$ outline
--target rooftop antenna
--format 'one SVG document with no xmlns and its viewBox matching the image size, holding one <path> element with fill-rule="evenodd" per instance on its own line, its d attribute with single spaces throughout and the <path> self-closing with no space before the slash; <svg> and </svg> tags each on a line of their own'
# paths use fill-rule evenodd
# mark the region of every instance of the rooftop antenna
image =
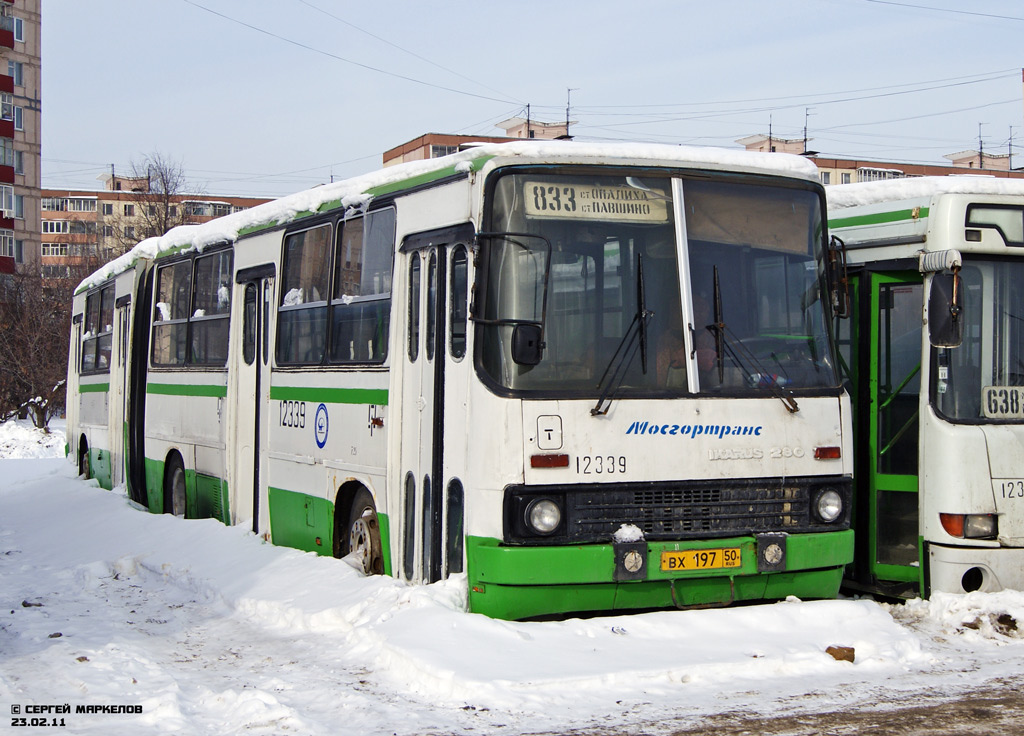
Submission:
<svg viewBox="0 0 1024 736">
<path fill-rule="evenodd" d="M 979 125 L 979 168 L 984 170 L 984 155 L 982 133 L 982 127 L 984 123 L 979 122 L 978 127 Z"/>
<path fill-rule="evenodd" d="M 579 88 L 567 88 L 567 96 L 566 119 L 566 133 L 565 133 L 567 140 L 570 136 L 569 128 L 570 126 L 570 119 L 571 97 L 571 91 L 578 91 Z"/>
<path fill-rule="evenodd" d="M 768 152 L 773 152 L 772 139 L 772 125 L 773 119 L 770 113 L 769 121 L 769 125 L 768 148 Z"/>
<path fill-rule="evenodd" d="M 809 108 L 805 108 L 805 124 L 803 130 L 803 153 L 807 155 L 808 149 L 807 150 L 808 137 L 808 128 Z"/>
</svg>

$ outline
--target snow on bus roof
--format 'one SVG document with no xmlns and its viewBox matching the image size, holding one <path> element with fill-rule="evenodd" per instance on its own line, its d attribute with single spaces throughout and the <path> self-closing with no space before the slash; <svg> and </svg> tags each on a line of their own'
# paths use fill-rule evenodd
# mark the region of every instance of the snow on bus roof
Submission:
<svg viewBox="0 0 1024 736">
<path fill-rule="evenodd" d="M 140 260 L 156 258 L 163 254 L 193 249 L 199 251 L 216 244 L 233 241 L 247 231 L 289 223 L 302 215 L 333 207 L 365 209 L 373 198 L 373 191 L 388 188 L 432 174 L 469 172 L 495 157 L 521 157 L 539 161 L 575 161 L 585 159 L 602 163 L 623 163 L 626 159 L 654 163 L 733 170 L 791 176 L 817 182 L 817 170 L 814 164 L 802 157 L 790 154 L 749 152 L 744 150 L 638 143 L 589 143 L 562 141 L 523 141 L 506 143 L 485 143 L 444 157 L 404 163 L 345 180 L 319 186 L 197 225 L 185 225 L 174 228 L 161 236 L 143 240 L 128 252 L 101 267 L 78 285 L 76 293 L 95 287 L 110 278 L 130 269 Z"/>
<path fill-rule="evenodd" d="M 997 178 L 981 175 L 953 175 L 947 176 L 917 177 L 901 179 L 845 184 L 826 187 L 826 194 L 829 210 L 835 210 L 858 206 L 929 197 L 936 195 L 951 193 L 997 195 L 1024 195 L 1024 179 Z"/>
</svg>

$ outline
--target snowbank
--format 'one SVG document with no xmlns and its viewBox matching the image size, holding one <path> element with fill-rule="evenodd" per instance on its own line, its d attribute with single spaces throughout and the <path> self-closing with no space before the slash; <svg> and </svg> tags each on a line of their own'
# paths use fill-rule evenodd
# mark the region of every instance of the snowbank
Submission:
<svg viewBox="0 0 1024 736">
<path fill-rule="evenodd" d="M 411 586 L 390 578 L 365 577 L 344 562 L 265 544 L 242 525 L 230 529 L 212 520 L 184 520 L 148 513 L 132 504 L 122 490 L 106 491 L 79 479 L 66 459 L 0 459 L 0 704 L 70 704 L 66 732 L 103 734 L 255 732 L 395 734 L 562 732 L 585 727 L 613 729 L 640 723 L 646 732 L 678 729 L 708 714 L 736 710 L 764 714 L 898 703 L 909 693 L 954 694 L 970 683 L 1017 673 L 1024 648 L 1016 622 L 1024 618 L 1024 594 L 948 596 L 891 607 L 865 600 L 797 601 L 713 610 L 673 611 L 544 622 L 504 622 L 464 612 L 464 577 L 429 586 Z M 78 716 L 77 705 L 141 705 L 141 714 Z M 853 647 L 855 662 L 838 661 L 825 652 L 830 646 Z"/>
</svg>

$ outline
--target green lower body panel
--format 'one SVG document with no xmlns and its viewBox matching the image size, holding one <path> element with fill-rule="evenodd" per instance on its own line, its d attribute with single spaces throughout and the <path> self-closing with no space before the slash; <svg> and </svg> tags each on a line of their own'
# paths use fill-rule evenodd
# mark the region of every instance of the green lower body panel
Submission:
<svg viewBox="0 0 1024 736">
<path fill-rule="evenodd" d="M 188 518 L 214 518 L 225 524 L 230 524 L 228 493 L 227 482 L 219 478 L 198 473 L 194 473 L 195 503 L 187 506 L 190 512 Z M 189 471 L 186 471 L 186 485 L 188 486 Z"/>
<path fill-rule="evenodd" d="M 112 489 L 111 453 L 107 450 L 89 447 L 88 451 L 89 457 L 89 465 L 90 477 L 96 479 L 101 487 L 108 490 Z"/>
<path fill-rule="evenodd" d="M 276 544 L 328 556 L 333 555 L 334 504 L 325 499 L 272 487 L 268 491 L 269 514 L 272 540 Z"/>
<path fill-rule="evenodd" d="M 335 506 L 330 500 L 272 487 L 268 489 L 270 525 L 273 543 L 326 556 L 333 555 L 334 519 Z M 389 541 L 389 520 L 387 515 L 378 512 L 378 526 L 381 538 L 384 574 L 390 575 L 392 570 Z"/>
<path fill-rule="evenodd" d="M 185 469 L 186 501 L 186 518 L 213 518 L 230 525 L 230 512 L 227 480 Z M 164 484 L 165 462 L 145 458 L 146 503 L 151 513 L 164 513 Z"/>
<path fill-rule="evenodd" d="M 853 559 L 853 530 L 825 533 L 786 535 L 784 556 L 770 571 L 758 571 L 757 538 L 753 536 L 681 542 L 647 542 L 643 579 L 623 580 L 616 572 L 616 548 L 610 544 L 540 547 L 502 546 L 498 539 L 467 537 L 467 552 L 470 610 L 497 618 L 512 619 L 559 613 L 677 607 L 681 608 L 726 605 L 737 601 L 780 600 L 792 595 L 802 598 L 831 598 L 837 595 L 845 566 Z M 740 549 L 740 561 L 736 567 L 697 570 L 665 571 L 661 569 L 662 553 L 686 550 L 714 550 Z"/>
<path fill-rule="evenodd" d="M 144 464 L 147 506 L 152 513 L 163 513 L 164 507 L 163 502 L 164 462 L 145 458 Z"/>
</svg>

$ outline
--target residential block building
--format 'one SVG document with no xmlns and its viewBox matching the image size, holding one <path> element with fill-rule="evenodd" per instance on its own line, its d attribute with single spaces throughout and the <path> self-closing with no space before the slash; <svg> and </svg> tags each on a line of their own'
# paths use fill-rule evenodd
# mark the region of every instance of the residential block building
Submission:
<svg viewBox="0 0 1024 736">
<path fill-rule="evenodd" d="M 0 124 L 0 273 L 13 273 L 18 269 L 33 269 L 39 266 L 40 223 L 41 79 L 41 29 L 40 0 L 0 0 Z"/>
<path fill-rule="evenodd" d="M 41 271 L 44 278 L 79 277 L 125 252 L 146 237 L 163 234 L 169 228 L 184 224 L 198 224 L 269 201 L 269 198 L 225 196 L 210 197 L 184 194 L 164 194 L 152 191 L 147 178 L 117 176 L 112 174 L 102 177 L 104 188 L 97 190 L 68 190 L 46 189 L 41 192 Z"/>
</svg>

